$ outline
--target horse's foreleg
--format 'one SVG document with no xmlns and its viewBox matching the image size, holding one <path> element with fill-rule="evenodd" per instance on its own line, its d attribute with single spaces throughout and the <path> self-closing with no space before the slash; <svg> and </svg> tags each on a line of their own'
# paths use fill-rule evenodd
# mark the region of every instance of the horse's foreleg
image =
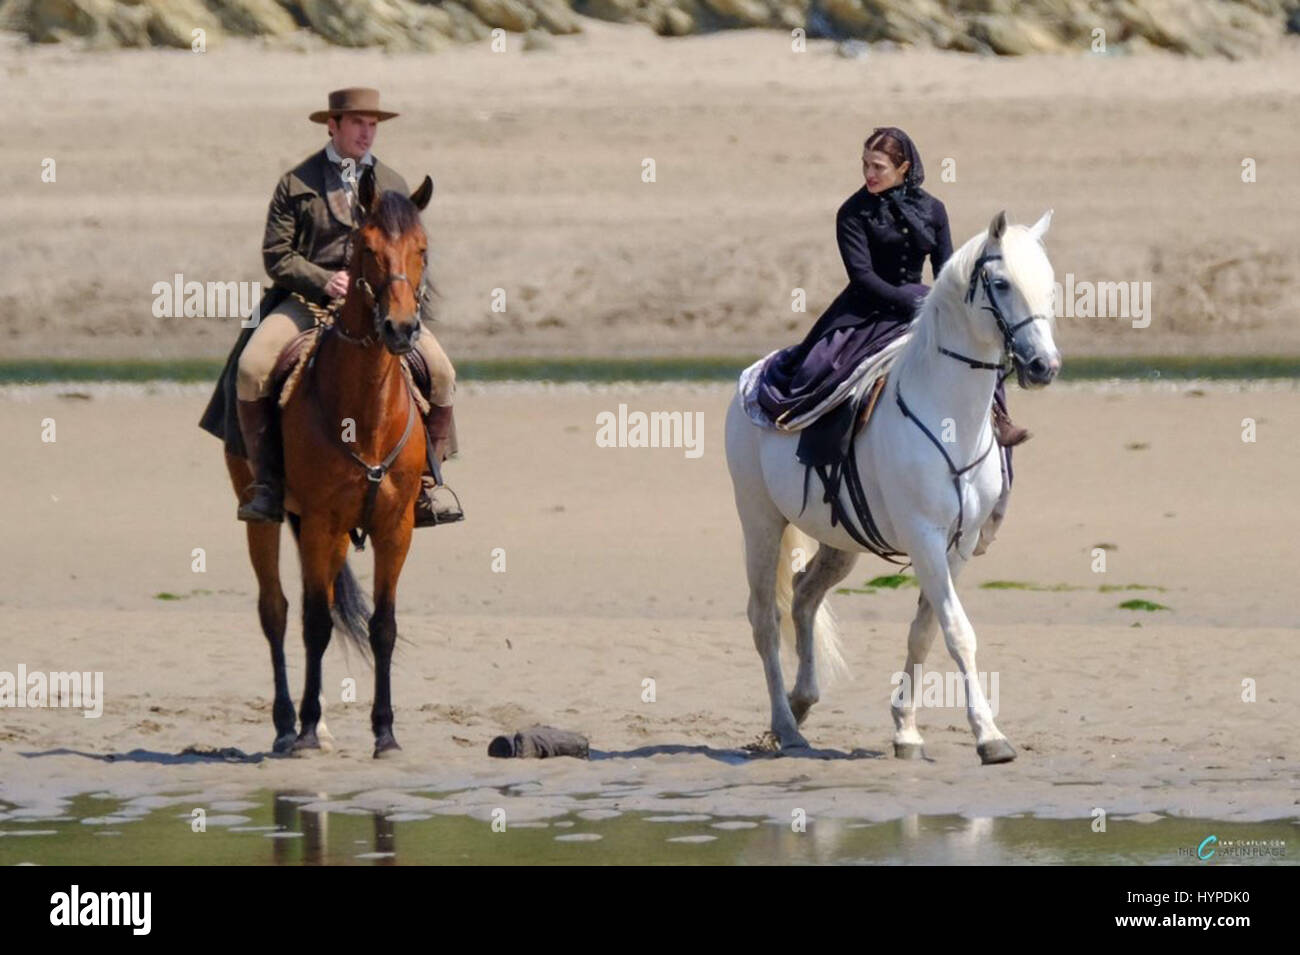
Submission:
<svg viewBox="0 0 1300 955">
<path fill-rule="evenodd" d="M 796 646 L 799 663 L 795 685 L 789 700 L 793 714 L 798 724 L 803 724 L 812 705 L 820 699 L 816 668 L 816 616 L 828 591 L 847 576 L 859 557 L 856 553 L 838 550 L 822 542 L 806 571 L 796 578 L 791 613 L 796 635 Z"/>
<path fill-rule="evenodd" d="M 300 712 L 301 728 L 294 745 L 295 751 L 321 749 L 316 727 L 321 717 L 322 660 L 331 638 L 333 625 L 331 610 L 333 595 L 333 582 L 346 553 L 346 537 L 340 546 L 323 527 L 304 519 L 300 529 L 299 546 L 303 577 L 303 636 L 306 653 L 306 675 Z"/>
<path fill-rule="evenodd" d="M 891 701 L 891 712 L 895 725 L 894 746 L 895 756 L 899 758 L 920 758 L 923 754 L 923 740 L 916 726 L 916 699 L 920 689 L 917 677 L 931 647 L 938 628 L 936 616 L 926 596 L 922 594 L 919 598 L 917 610 L 909 631 L 908 650 L 903 670 L 903 680 L 894 691 Z"/>
<path fill-rule="evenodd" d="M 401 749 L 393 733 L 393 714 L 391 696 L 391 662 L 396 639 L 395 600 L 397 582 L 408 551 L 413 524 L 409 521 L 403 521 L 392 540 L 376 541 L 375 560 L 374 610 L 369 623 L 369 638 L 374 659 L 375 681 L 374 701 L 372 707 L 372 728 L 375 738 L 375 759 Z"/>
<path fill-rule="evenodd" d="M 966 694 L 968 719 L 977 741 L 977 751 L 985 764 L 1011 761 L 1015 756 L 1014 749 L 995 725 L 990 706 L 979 681 L 975 656 L 976 636 L 955 590 L 954 573 L 961 565 L 954 560 L 954 568 L 950 570 L 944 538 L 934 533 L 927 533 L 917 546 L 908 548 L 922 592 L 933 611 L 943 632 L 948 649 L 963 676 Z M 909 660 L 912 652 L 909 639 Z"/>
<path fill-rule="evenodd" d="M 295 710 L 289 690 L 284 649 L 288 604 L 283 592 L 279 572 L 280 524 L 248 523 L 245 527 L 250 560 L 258 582 L 258 611 L 260 626 L 269 645 L 272 660 L 274 688 L 273 719 L 276 735 L 272 752 L 283 753 L 290 751 L 295 738 Z M 247 460 L 226 454 L 226 466 L 234 489 L 241 502 L 248 496 L 247 489 L 253 478 Z"/>
</svg>

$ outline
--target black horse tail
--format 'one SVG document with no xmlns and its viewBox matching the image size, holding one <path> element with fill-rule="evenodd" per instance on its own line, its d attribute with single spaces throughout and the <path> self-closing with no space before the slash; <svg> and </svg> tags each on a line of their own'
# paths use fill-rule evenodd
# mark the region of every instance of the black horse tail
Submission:
<svg viewBox="0 0 1300 955">
<path fill-rule="evenodd" d="M 331 610 L 335 627 L 340 630 L 346 639 L 345 647 L 349 644 L 359 652 L 363 660 L 369 661 L 371 657 L 369 637 L 369 620 L 372 614 L 370 603 L 346 561 L 334 581 L 333 603 Z M 300 527 L 300 516 L 289 512 L 288 518 L 295 540 L 299 539 Z"/>
</svg>

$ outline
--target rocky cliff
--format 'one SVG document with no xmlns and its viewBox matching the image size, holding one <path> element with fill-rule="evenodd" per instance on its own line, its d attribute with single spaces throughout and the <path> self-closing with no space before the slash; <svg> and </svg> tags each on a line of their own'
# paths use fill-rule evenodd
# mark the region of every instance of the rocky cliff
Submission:
<svg viewBox="0 0 1300 955">
<path fill-rule="evenodd" d="M 495 28 L 529 36 L 534 44 L 545 45 L 545 35 L 582 32 L 582 16 L 643 24 L 665 37 L 749 27 L 802 31 L 807 38 L 834 38 L 1007 55 L 1062 51 L 1135 52 L 1156 48 L 1194 56 L 1248 57 L 1265 51 L 1287 32 L 1300 32 L 1300 0 L 884 0 L 3 0 L 0 4 L 0 29 L 21 32 L 37 43 L 72 42 L 91 48 L 162 46 L 190 48 L 199 29 L 205 45 L 216 45 L 226 36 L 263 37 L 290 43 L 310 32 L 335 45 L 433 52 L 449 45 L 487 39 Z"/>
</svg>

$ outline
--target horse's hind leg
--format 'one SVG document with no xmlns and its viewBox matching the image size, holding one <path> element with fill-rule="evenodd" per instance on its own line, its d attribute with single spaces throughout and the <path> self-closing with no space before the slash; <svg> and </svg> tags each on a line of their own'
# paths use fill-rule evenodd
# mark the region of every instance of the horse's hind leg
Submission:
<svg viewBox="0 0 1300 955">
<path fill-rule="evenodd" d="M 273 721 L 276 733 L 272 752 L 285 753 L 291 749 L 295 738 L 295 710 L 289 690 L 284 649 L 288 604 L 283 592 L 279 574 L 280 524 L 248 523 L 246 527 L 247 542 L 251 561 L 258 583 L 258 611 L 261 627 L 271 651 L 274 686 Z M 252 480 L 252 473 L 245 459 L 227 455 L 226 460 L 228 472 L 237 495 L 242 501 Z"/>
<path fill-rule="evenodd" d="M 325 717 L 326 697 L 324 691 L 319 696 L 319 701 L 321 709 L 320 716 L 317 726 L 317 735 L 322 751 L 327 753 L 333 750 L 336 739 L 326 724 Z"/>
<path fill-rule="evenodd" d="M 811 708 L 819 699 L 815 653 L 816 649 L 815 626 L 816 616 L 828 591 L 848 575 L 859 557 L 856 553 L 839 550 L 822 543 L 806 570 L 796 578 L 791 610 L 796 636 L 796 645 L 799 662 L 795 686 L 789 700 L 793 714 L 798 724 L 802 724 Z"/>
</svg>

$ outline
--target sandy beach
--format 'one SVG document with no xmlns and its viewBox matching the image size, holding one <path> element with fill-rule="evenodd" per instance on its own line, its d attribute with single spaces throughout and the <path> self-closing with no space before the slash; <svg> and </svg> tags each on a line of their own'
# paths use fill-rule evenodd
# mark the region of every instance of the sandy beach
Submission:
<svg viewBox="0 0 1300 955">
<path fill-rule="evenodd" d="M 1012 413 L 1035 437 L 1016 452 L 1016 493 L 995 547 L 967 569 L 959 587 L 1016 761 L 981 767 L 963 706 L 921 706 L 927 760 L 894 760 L 889 702 L 917 590 L 866 584 L 893 567 L 865 557 L 835 596 L 850 675 L 826 687 L 803 730 L 813 749 L 774 755 L 746 750 L 769 726 L 765 683 L 747 619 L 742 547 L 721 436 L 732 384 L 493 384 L 463 375 L 456 401 L 461 455 L 446 466 L 468 520 L 416 534 L 400 586 L 393 689 L 399 757 L 371 759 L 371 669 L 336 638 L 325 657 L 326 716 L 335 749 L 305 758 L 272 758 L 270 658 L 256 618 L 254 581 L 217 441 L 196 427 L 212 384 L 0 384 L 0 529 L 0 837 L 28 821 L 63 825 L 94 812 L 88 793 L 110 795 L 142 813 L 204 805 L 217 815 L 287 792 L 317 813 L 538 821 L 576 813 L 671 813 L 774 823 L 762 861 L 797 859 L 776 830 L 798 812 L 845 828 L 879 819 L 918 829 L 964 815 L 977 861 L 1028 858 L 1020 844 L 980 858 L 982 826 L 1110 818 L 1253 823 L 1300 820 L 1300 668 L 1295 559 L 1300 381 L 1061 382 L 1033 395 L 1011 390 Z M 415 184 L 428 172 L 438 187 L 426 216 L 441 317 L 434 330 L 452 359 L 710 357 L 735 364 L 798 340 L 845 283 L 834 231 L 836 208 L 859 187 L 862 137 L 875 125 L 904 126 L 925 156 L 926 187 L 946 204 L 957 243 L 984 229 L 1000 208 L 1026 224 L 1055 209 L 1046 247 L 1063 289 L 1116 281 L 1149 291 L 1143 316 L 1061 317 L 1056 338 L 1065 356 L 1300 356 L 1296 232 L 1300 39 L 1256 60 L 1072 54 L 1004 58 L 875 48 L 855 59 L 820 39 L 796 54 L 782 31 L 749 30 L 665 40 L 645 28 L 584 20 L 584 31 L 534 51 L 464 43 L 432 56 L 232 40 L 201 55 L 163 49 L 88 53 L 0 36 L 0 69 L 15 109 L 0 148 L 6 238 L 0 242 L 0 337 L 6 362 L 53 358 L 159 361 L 224 358 L 239 333 L 235 318 L 155 318 L 156 282 L 266 282 L 259 248 L 274 182 L 326 140 L 305 117 L 340 85 L 376 85 L 399 118 L 383 125 L 374 152 Z M 621 409 L 702 414 L 699 448 L 602 448 L 597 424 Z M 102 711 L 3 705 L 6 674 L 102 673 Z M 504 760 L 487 757 L 489 740 L 537 722 L 586 734 L 592 759 Z M 296 553 L 284 531 L 290 689 L 299 704 L 304 673 Z M 349 558 L 364 587 L 371 581 L 370 552 Z M 942 673 L 954 667 L 939 640 L 928 663 Z"/>
<path fill-rule="evenodd" d="M 424 808 L 483 819 L 503 804 L 514 821 L 569 812 L 580 794 L 607 793 L 582 806 L 788 817 L 794 805 L 817 817 L 893 818 L 917 812 L 1071 817 L 1158 812 L 1244 821 L 1296 816 L 1297 721 L 1294 572 L 1287 554 L 1298 528 L 1288 486 L 1274 479 L 1300 464 L 1292 435 L 1300 422 L 1294 383 L 1062 385 L 1011 400 L 1036 437 L 1020 451 L 1013 509 L 993 550 L 968 568 L 960 590 L 979 637 L 979 668 L 999 674 L 999 724 L 1021 752 L 1014 764 L 981 768 L 961 708 L 920 709 L 929 762 L 890 758 L 889 676 L 901 666 L 915 590 L 835 595 L 852 676 L 827 688 L 805 727 L 814 754 L 746 759 L 738 751 L 767 727 L 762 671 L 748 631 L 739 535 L 721 445 L 728 386 L 467 385 L 460 406 L 463 455 L 447 466 L 470 515 L 464 524 L 417 533 L 398 594 L 401 643 L 394 672 L 398 760 L 370 758 L 370 669 L 333 643 L 326 656 L 327 717 L 338 750 L 306 759 L 270 759 L 270 664 L 253 608 L 253 581 L 216 441 L 193 426 L 206 395 L 198 387 L 45 386 L 0 392 L 0 429 L 15 437 L 0 486 L 10 547 L 0 593 L 1 669 L 103 671 L 103 715 L 93 720 L 72 709 L 0 709 L 0 800 L 31 813 L 52 811 L 70 794 L 101 790 L 138 799 L 189 790 L 215 800 L 270 787 L 358 795 L 340 805 L 401 807 L 417 785 L 458 794 Z M 699 458 L 678 449 L 598 448 L 595 418 L 622 403 L 633 409 L 702 411 L 706 430 Z M 488 759 L 490 738 L 539 721 L 588 734 L 596 759 L 535 761 Z M 286 542 L 290 682 L 297 699 L 303 675 L 295 556 Z M 216 762 L 178 755 L 190 746 L 240 749 L 252 762 Z M 890 567 L 864 558 L 846 583 L 855 588 Z M 1146 613 L 1117 607 L 1135 596 L 1170 608 Z M 1092 572 L 1092 548 L 1107 544 L 1107 572 Z M 985 589 L 987 581 L 1014 581 L 1051 590 Z M 338 703 L 346 677 L 357 680 L 357 703 Z M 1241 442 L 1242 418 L 1257 420 L 1257 442 Z M 40 441 L 44 418 L 55 419 L 57 441 Z M 644 679 L 655 680 L 655 702 L 642 702 Z M 205 573 L 193 572 L 194 548 L 204 549 Z M 1256 701 L 1242 702 L 1245 679 L 1255 681 Z M 352 556 L 366 582 L 370 554 Z M 940 643 L 929 662 L 951 669 Z M 505 572 L 493 571 L 495 549 L 504 548 Z"/>
<path fill-rule="evenodd" d="M 929 51 L 881 52 L 846 60 L 825 40 L 793 53 L 788 34 L 757 29 L 664 41 L 643 28 L 584 19 L 582 35 L 555 38 L 553 49 L 523 52 L 516 37 L 501 54 L 479 43 L 425 56 L 323 47 L 299 53 L 236 40 L 201 55 L 163 50 L 87 54 L 3 38 L 4 83 L 20 109 L 0 150 L 0 178 L 18 234 L 0 246 L 0 331 L 7 357 L 222 358 L 238 334 L 231 320 L 152 317 L 153 285 L 180 274 L 194 281 L 265 281 L 259 252 L 267 205 L 278 177 L 322 145 L 325 135 L 305 118 L 337 85 L 376 85 L 401 116 L 382 127 L 374 151 L 415 185 L 428 172 L 438 189 L 426 216 L 443 316 L 436 332 L 454 358 L 530 355 L 756 355 L 796 340 L 845 284 L 834 235 L 834 211 L 859 186 L 862 138 L 874 125 L 901 125 L 926 157 L 927 187 L 947 205 L 957 244 L 984 228 L 1002 207 L 1021 223 L 1056 209 L 1048 248 L 1060 281 L 1151 283 L 1148 327 L 1110 316 L 1063 322 L 1061 341 L 1069 354 L 1292 354 L 1300 352 L 1300 327 L 1293 320 L 1300 262 L 1290 210 L 1300 205 L 1297 165 L 1300 50 L 1291 42 L 1267 58 L 1244 60 L 1077 54 L 995 58 Z M 42 182 L 43 160 L 56 161 L 57 181 Z M 791 311 L 795 288 L 806 292 L 806 313 Z M 642 181 L 646 160 L 654 160 L 654 182 Z"/>
</svg>

